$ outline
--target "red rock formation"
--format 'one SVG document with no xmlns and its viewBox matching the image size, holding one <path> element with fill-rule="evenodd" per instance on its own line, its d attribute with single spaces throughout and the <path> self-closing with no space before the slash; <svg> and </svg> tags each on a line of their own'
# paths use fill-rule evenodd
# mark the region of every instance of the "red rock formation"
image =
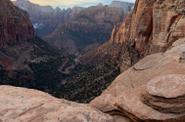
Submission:
<svg viewBox="0 0 185 122">
<path fill-rule="evenodd" d="M 131 66 L 144 56 L 157 52 L 165 51 L 174 41 L 185 36 L 185 25 L 184 14 L 183 9 L 185 5 L 185 1 L 171 0 L 137 0 L 135 7 L 131 15 L 127 17 L 126 21 L 120 26 L 113 28 L 112 36 L 109 41 L 105 44 L 101 46 L 95 51 L 88 53 L 81 57 L 82 62 L 90 62 L 97 59 L 101 58 L 110 57 L 117 57 L 112 59 L 115 63 L 118 58 L 119 65 L 123 71 L 124 70 Z M 114 51 L 111 49 L 114 48 Z M 131 51 L 136 50 L 133 52 Z"/>
<path fill-rule="evenodd" d="M 31 23 L 28 18 L 28 15 L 23 11 L 14 6 L 9 0 L 1 0 L 0 3 L 0 47 L 3 47 L 7 45 L 11 45 L 17 43 L 17 42 L 26 41 L 31 39 L 35 36 L 34 34 L 34 30 Z"/>
<path fill-rule="evenodd" d="M 133 66 L 127 70 L 117 77 L 109 87 L 98 97 L 91 102 L 91 105 L 103 111 L 112 115 L 115 119 L 122 118 L 122 121 L 130 122 L 131 121 L 138 122 L 142 121 L 143 122 L 185 122 L 184 103 L 184 77 L 185 73 L 184 60 L 185 45 L 184 41 L 185 35 L 185 28 L 184 11 L 185 1 L 175 0 L 137 0 L 133 13 L 128 17 L 126 22 L 119 27 L 114 29 L 112 37 L 109 42 L 99 48 L 94 57 L 100 56 L 100 52 L 114 57 L 115 52 L 110 51 L 113 45 L 117 45 L 118 49 L 115 48 L 117 52 L 121 51 L 117 57 L 122 57 L 120 67 L 124 70 L 130 66 Z M 146 57 L 141 60 L 137 63 L 133 65 L 132 61 L 138 61 L 142 56 Z M 134 54 L 133 49 L 137 52 L 139 57 L 132 55 Z M 155 54 L 147 56 L 145 56 L 151 53 L 155 53 Z M 130 121 L 124 119 L 125 117 L 130 119 Z M 123 45 L 122 48 L 118 45 Z M 131 47 L 129 51 L 129 46 Z"/>
<path fill-rule="evenodd" d="M 119 75 L 107 89 L 102 94 L 102 95 L 94 99 L 91 103 L 91 105 L 106 113 L 109 113 L 117 119 L 117 117 L 125 119 L 125 116 L 134 122 L 138 122 L 142 121 L 147 122 L 159 121 L 164 122 L 184 122 L 185 118 L 184 107 L 184 85 L 185 81 L 184 76 L 185 78 L 184 56 L 185 46 L 184 39 L 180 39 L 175 42 L 170 49 L 163 53 L 158 53 L 151 55 L 147 56 L 126 71 Z"/>
<path fill-rule="evenodd" d="M 150 0 L 152 1 L 144 0 L 137 0 L 136 5 L 133 12 L 131 16 L 127 18 L 127 21 L 120 27 L 118 32 L 114 33 L 114 37 L 116 37 L 111 40 L 116 43 L 123 43 L 127 41 L 133 41 L 135 44 L 135 48 L 141 52 L 139 53 L 146 54 L 163 50 L 171 44 L 177 39 L 185 36 L 184 31 L 184 29 L 183 8 L 185 5 L 184 1 L 164 0 Z"/>
</svg>

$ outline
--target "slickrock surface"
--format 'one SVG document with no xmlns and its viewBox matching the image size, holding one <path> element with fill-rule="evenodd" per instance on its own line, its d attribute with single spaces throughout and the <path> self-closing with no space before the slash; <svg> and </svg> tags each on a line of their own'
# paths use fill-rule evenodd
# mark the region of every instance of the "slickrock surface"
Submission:
<svg viewBox="0 0 185 122">
<path fill-rule="evenodd" d="M 91 105 L 99 109 L 112 115 L 116 115 L 125 116 L 133 121 L 143 121 L 150 122 L 154 121 L 175 122 L 185 122 L 185 100 L 185 94 L 184 87 L 185 79 L 184 81 L 185 75 L 185 65 L 181 60 L 183 59 L 183 55 L 185 50 L 185 46 L 184 39 L 180 39 L 175 42 L 167 51 L 163 53 L 159 53 L 147 56 L 137 63 L 132 67 L 117 77 L 113 82 L 108 88 L 108 89 L 103 92 L 101 96 L 98 97 L 91 102 Z"/>
<path fill-rule="evenodd" d="M 0 86 L 0 121 L 3 122 L 113 122 L 113 121 L 112 117 L 106 114 L 104 114 L 97 110 L 87 105 L 79 104 L 60 99 L 57 99 L 45 93 L 34 90 L 31 90 L 22 88 L 7 86 Z"/>
<path fill-rule="evenodd" d="M 170 76 L 159 77 L 152 80 L 147 84 L 147 92 L 151 95 L 160 97 L 169 98 L 173 98 L 180 97 L 184 95 L 185 95 L 185 76 L 183 75 L 168 75 Z"/>
</svg>

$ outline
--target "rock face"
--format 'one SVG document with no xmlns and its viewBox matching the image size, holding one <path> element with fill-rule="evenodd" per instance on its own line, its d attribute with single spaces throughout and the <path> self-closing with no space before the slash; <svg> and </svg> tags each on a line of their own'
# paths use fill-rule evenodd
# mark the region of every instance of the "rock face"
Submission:
<svg viewBox="0 0 185 122">
<path fill-rule="evenodd" d="M 184 89 L 185 79 L 184 80 L 185 74 L 185 70 L 184 63 L 181 62 L 182 55 L 185 50 L 185 46 L 184 39 L 180 39 L 175 42 L 168 50 L 162 53 L 158 53 L 151 55 L 147 56 L 126 71 L 119 75 L 108 88 L 108 89 L 103 92 L 101 96 L 98 97 L 91 102 L 91 105 L 106 113 L 108 113 L 115 117 L 116 114 L 115 120 L 119 116 L 125 118 L 125 116 L 132 121 L 143 121 L 150 122 L 154 121 L 175 122 L 182 122 L 185 120 L 184 105 L 184 99 L 185 93 Z"/>
<path fill-rule="evenodd" d="M 97 110 L 93 108 L 88 105 L 79 104 L 60 99 L 57 99 L 45 93 L 43 93 L 38 91 L 25 89 L 23 88 L 19 88 L 8 86 L 0 86 L 0 92 L 1 90 L 0 97 L 0 121 L 5 122 L 11 122 L 13 121 L 18 122 L 22 121 L 26 122 L 30 121 L 31 122 L 113 122 L 113 118 L 112 117 Z"/>
<path fill-rule="evenodd" d="M 0 3 L 0 23 L 0 46 L 1 48 L 5 46 L 14 44 L 18 42 L 25 41 L 29 40 L 34 38 L 35 35 L 34 34 L 33 26 L 32 25 L 28 18 L 28 15 L 23 11 L 14 6 L 13 5 L 12 3 L 6 0 L 1 0 Z"/>
<path fill-rule="evenodd" d="M 164 1 L 156 0 L 149 1 L 145 0 L 137 0 L 136 5 L 132 14 L 128 19 L 128 20 L 130 20 L 123 24 L 123 26 L 118 29 L 122 32 L 117 32 L 112 35 L 115 36 L 115 40 L 113 37 L 112 41 L 116 43 L 122 43 L 127 41 L 131 41 L 134 42 L 135 46 L 136 49 L 143 54 L 146 54 L 158 51 L 162 51 L 166 48 L 176 40 L 182 37 L 184 37 L 184 20 L 183 15 L 184 17 L 183 11 L 184 1 L 162 0 Z"/>
</svg>

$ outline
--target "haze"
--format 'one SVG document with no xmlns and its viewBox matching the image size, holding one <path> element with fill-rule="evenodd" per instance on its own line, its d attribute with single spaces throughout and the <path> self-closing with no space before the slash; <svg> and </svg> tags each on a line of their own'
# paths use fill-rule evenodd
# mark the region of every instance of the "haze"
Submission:
<svg viewBox="0 0 185 122">
<path fill-rule="evenodd" d="M 29 0 L 31 1 L 38 4 L 43 5 L 50 5 L 55 7 L 58 6 L 66 8 L 71 7 L 77 6 L 86 7 L 98 4 L 99 3 L 108 4 L 112 2 L 112 0 Z M 120 1 L 131 2 L 135 2 L 135 0 L 118 0 Z"/>
</svg>

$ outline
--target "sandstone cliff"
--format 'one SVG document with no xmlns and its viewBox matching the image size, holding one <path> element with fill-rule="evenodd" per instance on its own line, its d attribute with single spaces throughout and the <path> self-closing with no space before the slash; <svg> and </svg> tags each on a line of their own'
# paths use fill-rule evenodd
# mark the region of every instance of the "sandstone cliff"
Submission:
<svg viewBox="0 0 185 122">
<path fill-rule="evenodd" d="M 133 42 L 134 42 L 135 46 L 136 49 L 142 54 L 146 54 L 159 51 L 162 51 L 169 47 L 174 41 L 185 36 L 184 33 L 184 8 L 183 8 L 185 4 L 184 1 L 164 0 L 150 0 L 152 1 L 144 0 L 137 0 L 136 5 L 133 12 L 130 16 L 128 16 L 127 20 L 122 26 L 118 28 L 119 31 L 114 32 L 110 41 L 114 42 L 115 43 L 123 43 L 128 41 Z"/>
<path fill-rule="evenodd" d="M 27 41 L 34 38 L 35 35 L 34 34 L 33 26 L 32 25 L 28 18 L 28 15 L 23 11 L 14 6 L 13 4 L 6 0 L 1 0 L 0 3 L 0 39 L 0 46 L 1 48 L 5 46 L 14 44 L 18 42 L 25 41 Z"/>
</svg>

